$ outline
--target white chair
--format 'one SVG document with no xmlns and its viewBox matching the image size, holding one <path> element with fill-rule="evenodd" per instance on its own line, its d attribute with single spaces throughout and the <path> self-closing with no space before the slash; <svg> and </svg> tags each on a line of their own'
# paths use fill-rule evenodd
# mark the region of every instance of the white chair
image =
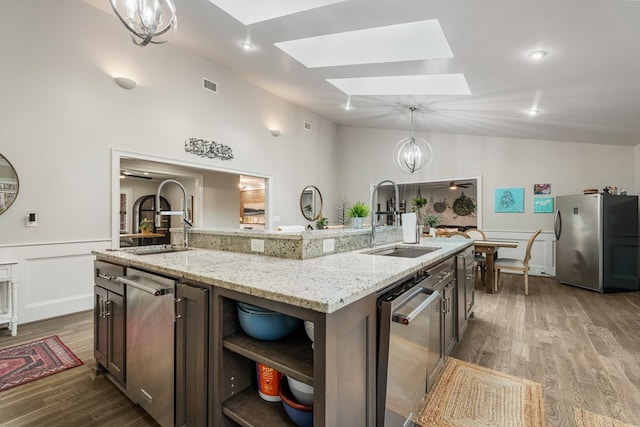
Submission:
<svg viewBox="0 0 640 427">
<path fill-rule="evenodd" d="M 522 271 L 524 275 L 525 295 L 528 295 L 528 279 L 529 263 L 531 255 L 531 250 L 534 240 L 540 234 L 542 230 L 538 228 L 531 236 L 528 241 L 524 259 L 523 260 L 510 258 L 498 258 L 494 263 L 494 275 L 495 279 L 494 284 L 494 292 L 497 292 L 498 288 L 500 272 L 502 270 L 509 270 Z"/>
<path fill-rule="evenodd" d="M 486 257 L 480 253 L 475 253 L 475 260 L 477 263 L 481 281 L 483 285 L 485 285 L 486 269 Z M 487 240 L 486 236 L 484 232 L 476 228 L 474 228 L 465 230 L 465 232 L 471 239 L 478 240 Z"/>
</svg>

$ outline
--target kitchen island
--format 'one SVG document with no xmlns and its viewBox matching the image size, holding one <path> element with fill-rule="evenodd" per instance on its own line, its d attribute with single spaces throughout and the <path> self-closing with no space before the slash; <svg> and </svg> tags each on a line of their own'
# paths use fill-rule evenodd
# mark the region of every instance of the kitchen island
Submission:
<svg viewBox="0 0 640 427">
<path fill-rule="evenodd" d="M 206 389 L 204 395 L 206 409 L 194 415 L 198 425 L 234 426 L 293 425 L 283 412 L 281 405 L 261 401 L 255 388 L 255 362 L 263 363 L 314 387 L 314 425 L 318 427 L 338 425 L 376 425 L 375 405 L 376 323 L 376 297 L 379 292 L 422 269 L 449 258 L 473 244 L 470 240 L 426 239 L 414 247 L 434 247 L 439 249 L 416 258 L 403 258 L 373 255 L 370 248 L 302 260 L 294 260 L 195 248 L 184 251 L 141 255 L 135 249 L 95 251 L 98 261 L 130 269 L 134 268 L 176 280 L 180 285 L 210 290 L 206 330 L 203 335 L 209 341 L 204 349 Z M 236 301 L 257 305 L 315 323 L 314 346 L 303 336 L 276 343 L 255 341 L 241 331 L 236 314 Z M 176 336 L 176 349 L 179 354 L 184 347 L 185 337 Z M 176 403 L 176 425 L 183 425 L 184 421 Z M 128 395 L 126 376 L 120 387 Z M 397 242 L 376 247 L 406 246 Z M 182 395 L 176 386 L 176 401 Z"/>
</svg>

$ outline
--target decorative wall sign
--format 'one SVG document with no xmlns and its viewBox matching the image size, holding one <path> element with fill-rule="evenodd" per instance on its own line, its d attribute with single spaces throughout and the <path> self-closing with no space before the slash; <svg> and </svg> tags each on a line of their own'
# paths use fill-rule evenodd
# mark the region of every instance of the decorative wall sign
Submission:
<svg viewBox="0 0 640 427">
<path fill-rule="evenodd" d="M 534 184 L 534 194 L 538 195 L 539 194 L 551 194 L 551 184 Z"/>
<path fill-rule="evenodd" d="M 228 146 L 211 141 L 195 138 L 190 138 L 185 141 L 185 151 L 202 157 L 206 157 L 212 159 L 230 160 L 233 159 L 233 154 L 232 149 Z"/>
<path fill-rule="evenodd" d="M 534 213 L 554 213 L 554 197 L 535 197 L 534 200 Z"/>
<path fill-rule="evenodd" d="M 520 213 L 524 212 L 524 188 L 507 188 L 503 189 L 495 189 L 495 213 Z"/>
</svg>

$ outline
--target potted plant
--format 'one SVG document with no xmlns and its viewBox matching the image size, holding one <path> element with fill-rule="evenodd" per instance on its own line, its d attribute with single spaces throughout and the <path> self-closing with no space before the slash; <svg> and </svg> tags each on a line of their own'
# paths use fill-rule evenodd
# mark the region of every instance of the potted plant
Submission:
<svg viewBox="0 0 640 427">
<path fill-rule="evenodd" d="M 429 234 L 430 228 L 435 228 L 440 223 L 441 219 L 439 216 L 435 215 L 428 215 L 424 218 L 425 232 Z"/>
<path fill-rule="evenodd" d="M 427 199 L 423 197 L 422 197 L 420 193 L 416 196 L 416 197 L 412 199 L 412 212 L 415 212 L 416 214 L 418 224 L 422 224 L 422 214 L 421 209 L 425 206 L 427 205 Z"/>
<path fill-rule="evenodd" d="M 352 219 L 352 224 L 354 229 L 361 229 L 362 227 L 363 219 L 369 215 L 369 206 L 362 202 L 357 200 L 347 211 L 347 216 Z"/>
<path fill-rule="evenodd" d="M 139 228 L 142 234 L 147 234 L 152 232 L 153 224 L 153 222 L 147 218 L 143 218 L 139 225 Z"/>
<path fill-rule="evenodd" d="M 317 229 L 324 229 L 328 224 L 328 218 L 324 217 L 321 217 L 316 223 Z"/>
</svg>

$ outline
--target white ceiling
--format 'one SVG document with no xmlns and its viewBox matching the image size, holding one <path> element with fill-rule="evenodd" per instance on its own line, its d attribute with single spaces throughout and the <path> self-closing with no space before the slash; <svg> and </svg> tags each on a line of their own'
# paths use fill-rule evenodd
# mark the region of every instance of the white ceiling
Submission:
<svg viewBox="0 0 640 427">
<path fill-rule="evenodd" d="M 640 1 L 620 0 L 348 0 L 329 4 L 311 9 L 246 25 L 231 16 L 208 0 L 176 0 L 178 31 L 172 43 L 222 65 L 237 75 L 273 93 L 311 110 L 340 125 L 408 130 L 410 119 L 409 106 L 417 106 L 415 130 L 427 132 L 543 139 L 636 146 L 640 141 Z M 438 22 L 453 54 L 453 58 L 414 59 L 368 64 L 306 67 L 274 44 L 295 40 L 433 19 Z M 349 99 L 339 84 L 357 78 L 384 78 L 402 76 L 430 76 L 448 74 L 463 76 L 471 95 L 410 95 L 386 91 L 379 95 L 351 95 L 349 112 L 341 108 Z M 535 49 L 545 49 L 549 55 L 535 63 L 526 54 Z M 293 3 L 289 0 L 254 0 L 255 5 Z M 107 0 L 83 0 L 110 12 Z M 247 52 L 239 45 L 249 41 L 255 48 Z M 531 107 L 541 112 L 533 118 L 526 114 Z M 241 18 L 249 22 L 265 18 L 261 16 Z M 163 45 L 150 45 L 143 49 L 162 49 Z M 131 42 L 123 27 L 123 41 Z M 418 46 L 422 43 L 416 31 Z"/>
</svg>

